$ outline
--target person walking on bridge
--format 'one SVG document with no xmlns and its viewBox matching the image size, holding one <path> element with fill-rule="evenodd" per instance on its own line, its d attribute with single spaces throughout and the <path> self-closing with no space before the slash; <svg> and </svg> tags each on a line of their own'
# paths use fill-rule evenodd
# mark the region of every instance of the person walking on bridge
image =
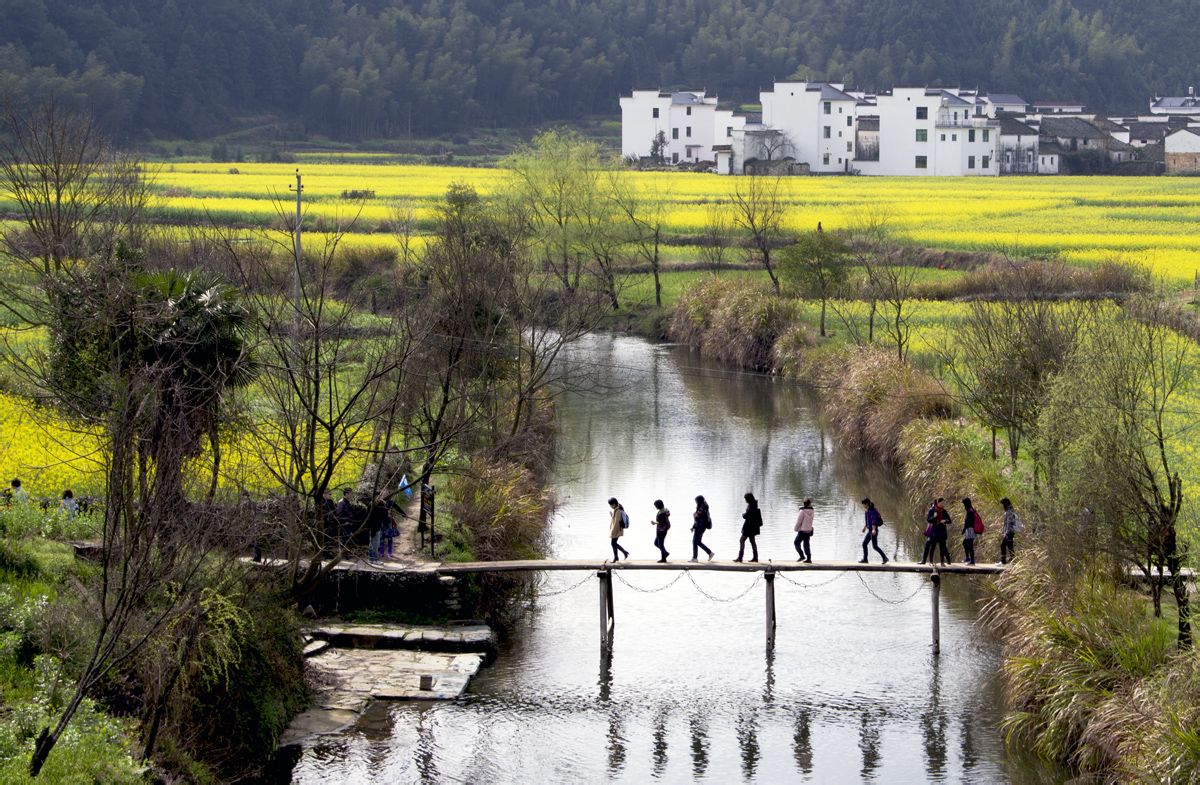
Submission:
<svg viewBox="0 0 1200 785">
<path fill-rule="evenodd" d="M 669 553 L 665 548 L 665 538 L 670 528 L 670 511 L 666 509 L 662 500 L 655 500 L 653 504 L 657 511 L 655 518 L 651 523 L 656 526 L 656 536 L 654 544 L 660 551 L 661 557 L 658 563 L 666 563 Z"/>
<path fill-rule="evenodd" d="M 878 536 L 879 528 L 883 523 L 883 518 L 869 498 L 865 498 L 860 502 L 865 508 L 865 521 L 862 531 L 865 535 L 862 544 L 863 558 L 858 562 L 864 564 L 869 563 L 868 556 L 868 545 L 872 546 L 877 553 L 882 557 L 882 563 L 887 564 L 889 560 L 885 553 L 878 546 Z"/>
<path fill-rule="evenodd" d="M 964 522 L 962 532 L 962 538 L 965 555 L 964 563 L 970 565 L 976 565 L 975 552 L 975 540 L 984 533 L 984 524 L 979 514 L 974 508 L 970 498 L 963 498 L 962 503 L 964 507 Z"/>
<path fill-rule="evenodd" d="M 1022 528 L 1020 520 L 1010 500 L 1006 497 L 1000 500 L 1004 511 L 1001 531 L 1002 537 L 1000 549 L 1000 560 L 999 564 L 1003 565 L 1015 558 L 1014 545 L 1015 534 L 1019 532 Z"/>
<path fill-rule="evenodd" d="M 947 546 L 948 532 L 948 526 L 952 523 L 950 513 L 944 508 L 944 498 L 938 497 L 933 503 L 928 511 L 926 516 L 927 526 L 925 530 L 926 542 L 920 564 L 932 563 L 936 549 L 940 550 L 941 562 L 943 566 L 950 561 L 950 557 Z"/>
<path fill-rule="evenodd" d="M 814 511 L 811 498 L 805 498 L 801 507 L 794 528 L 796 534 L 794 545 L 799 556 L 799 561 L 812 563 L 810 542 L 813 532 Z"/>
<path fill-rule="evenodd" d="M 739 542 L 739 551 L 735 562 L 742 562 L 743 560 L 746 541 L 749 540 L 752 550 L 751 562 L 758 562 L 758 555 L 756 538 L 761 531 L 763 523 L 762 515 L 756 499 L 752 493 L 748 492 L 743 496 L 748 508 L 743 515 L 744 521 Z"/>
<path fill-rule="evenodd" d="M 692 528 L 693 535 L 692 540 L 693 556 L 689 561 L 693 563 L 698 562 L 698 551 L 703 550 L 707 555 L 709 562 L 713 559 L 714 552 L 702 543 L 702 539 L 706 531 L 712 527 L 712 521 L 709 506 L 702 494 L 695 497 L 696 509 L 693 514 L 694 522 Z"/>
<path fill-rule="evenodd" d="M 629 519 L 623 507 L 616 498 L 612 497 L 607 501 L 611 511 L 610 518 L 610 535 L 613 554 L 613 561 L 619 561 L 619 553 L 623 553 L 628 561 L 629 552 L 620 545 L 618 541 L 628 527 Z"/>
</svg>

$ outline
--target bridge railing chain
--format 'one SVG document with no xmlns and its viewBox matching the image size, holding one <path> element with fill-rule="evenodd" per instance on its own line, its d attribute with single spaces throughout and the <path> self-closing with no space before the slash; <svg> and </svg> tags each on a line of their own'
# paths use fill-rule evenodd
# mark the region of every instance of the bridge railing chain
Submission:
<svg viewBox="0 0 1200 785">
<path fill-rule="evenodd" d="M 891 605 L 900 605 L 911 600 L 925 588 L 924 582 L 919 583 L 916 589 L 907 596 L 901 599 L 894 599 L 881 596 L 863 579 L 861 572 L 854 572 L 859 580 L 869 593 L 878 600 Z"/>
<path fill-rule="evenodd" d="M 763 579 L 763 573 L 759 572 L 753 582 L 744 590 L 733 597 L 725 598 L 716 596 L 707 591 L 696 582 L 690 571 L 687 570 L 683 571 L 700 594 L 711 601 L 723 603 L 727 603 L 734 602 L 744 597 L 760 583 Z"/>
<path fill-rule="evenodd" d="M 549 591 L 543 591 L 539 585 L 537 594 L 538 598 L 552 597 L 567 593 L 578 588 L 593 578 L 593 574 L 587 573 L 581 580 L 566 588 Z"/>
<path fill-rule="evenodd" d="M 788 577 L 786 573 L 782 572 L 776 572 L 775 575 L 787 582 L 804 589 L 811 589 L 824 587 L 846 576 L 849 572 L 837 572 L 831 579 L 811 584 L 801 582 Z"/>
<path fill-rule="evenodd" d="M 613 576 L 626 586 L 640 593 L 649 594 L 661 592 L 671 587 L 682 578 L 686 571 L 680 572 L 676 577 L 666 584 L 658 588 L 648 589 L 640 587 L 630 583 L 623 577 L 619 571 L 612 571 Z"/>
</svg>

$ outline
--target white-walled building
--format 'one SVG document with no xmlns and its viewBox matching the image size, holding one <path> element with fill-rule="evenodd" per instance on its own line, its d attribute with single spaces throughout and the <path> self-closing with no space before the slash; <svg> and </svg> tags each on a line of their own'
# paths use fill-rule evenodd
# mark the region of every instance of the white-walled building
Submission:
<svg viewBox="0 0 1200 785">
<path fill-rule="evenodd" d="M 856 168 L 863 174 L 898 176 L 991 176 L 998 175 L 999 121 L 982 114 L 972 95 L 965 99 L 956 90 L 921 87 L 896 87 L 889 93 L 878 95 L 872 112 L 879 117 L 879 161 L 857 161 Z"/>
<path fill-rule="evenodd" d="M 1164 140 L 1165 166 L 1168 174 L 1200 174 L 1200 130 L 1189 128 L 1181 128 L 1167 135 Z"/>
<path fill-rule="evenodd" d="M 798 162 L 808 164 L 811 172 L 820 173 L 848 172 L 855 155 L 855 117 L 860 98 L 845 92 L 845 84 L 818 82 L 776 82 L 772 90 L 761 92 L 762 125 L 780 132 L 779 142 L 782 148 L 773 158 L 792 157 Z M 746 158 L 756 157 L 747 149 Z"/>
<path fill-rule="evenodd" d="M 1038 165 L 1039 134 L 1037 129 L 1011 116 L 1000 116 L 1000 143 L 998 156 L 1001 174 L 1038 174 Z"/>
<path fill-rule="evenodd" d="M 984 111 L 989 117 L 996 118 L 1002 115 L 1025 114 L 1028 109 L 1028 104 L 1022 97 L 1012 94 L 996 94 L 981 95 L 980 100 L 985 107 Z"/>
<path fill-rule="evenodd" d="M 1149 110 L 1152 115 L 1185 116 L 1200 116 L 1200 100 L 1195 96 L 1195 87 L 1188 87 L 1188 96 L 1156 96 L 1150 102 Z"/>
<path fill-rule="evenodd" d="M 619 98 L 622 114 L 622 156 L 642 158 L 651 156 L 655 139 L 661 133 L 665 142 L 661 153 L 666 163 L 676 164 L 715 161 L 713 146 L 730 144 L 734 129 L 743 126 L 745 118 L 731 110 L 718 108 L 718 99 L 701 91 L 664 92 L 657 90 L 634 90 L 631 95 Z"/>
</svg>

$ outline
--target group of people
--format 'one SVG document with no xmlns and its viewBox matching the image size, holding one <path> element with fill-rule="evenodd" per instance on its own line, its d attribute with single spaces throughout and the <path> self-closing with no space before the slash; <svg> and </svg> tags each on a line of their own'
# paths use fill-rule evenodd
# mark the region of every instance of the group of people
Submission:
<svg viewBox="0 0 1200 785">
<path fill-rule="evenodd" d="M 943 566 L 952 561 L 948 544 L 949 533 L 954 521 L 944 505 L 945 499 L 940 497 L 932 502 L 926 514 L 925 545 L 920 564 L 932 563 L 936 552 Z M 758 562 L 759 556 L 756 539 L 763 527 L 763 517 L 756 497 L 749 492 L 744 495 L 746 506 L 740 533 L 738 554 L 734 562 L 744 562 L 746 542 L 751 546 L 750 562 Z M 710 508 L 703 495 L 695 496 L 695 508 L 692 514 L 692 555 L 688 562 L 697 563 L 702 550 L 710 562 L 715 554 L 703 541 L 705 535 L 713 526 Z M 862 499 L 864 515 L 861 563 L 869 563 L 869 549 L 873 549 L 886 565 L 890 561 L 878 544 L 879 529 L 885 522 L 870 497 Z M 812 563 L 811 540 L 813 536 L 815 511 L 810 498 L 804 498 L 794 525 L 794 546 L 801 562 Z M 962 538 L 965 564 L 976 564 L 975 542 L 985 531 L 984 521 L 969 498 L 963 498 L 964 515 Z M 619 543 L 631 525 L 629 515 L 615 496 L 607 500 L 610 510 L 609 533 L 614 562 L 629 557 L 629 551 Z M 1015 536 L 1021 529 L 1021 522 L 1009 498 L 1000 499 L 1003 512 L 999 564 L 1006 564 L 1013 558 Z M 654 545 L 660 553 L 659 563 L 666 563 L 670 554 L 666 547 L 666 539 L 671 527 L 671 512 L 660 499 L 653 502 L 655 513 L 650 523 L 655 529 Z"/>
<path fill-rule="evenodd" d="M 11 508 L 15 505 L 22 506 L 28 505 L 31 500 L 28 492 L 19 478 L 15 478 L 10 481 L 10 486 L 4 490 L 2 495 L 5 508 Z M 69 518 L 75 518 L 80 510 L 79 504 L 75 499 L 72 489 L 65 489 L 62 493 L 57 506 Z M 40 503 L 42 508 L 47 509 L 54 504 L 52 498 L 48 500 L 42 499 Z"/>
</svg>

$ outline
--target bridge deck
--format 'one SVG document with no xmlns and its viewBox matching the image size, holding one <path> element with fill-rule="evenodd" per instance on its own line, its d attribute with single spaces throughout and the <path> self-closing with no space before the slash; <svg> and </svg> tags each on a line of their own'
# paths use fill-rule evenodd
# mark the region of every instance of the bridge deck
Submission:
<svg viewBox="0 0 1200 785">
<path fill-rule="evenodd" d="M 968 565 L 960 563 L 942 566 L 890 560 L 887 564 L 875 563 L 863 564 L 852 561 L 815 561 L 811 564 L 798 562 L 759 562 L 705 561 L 692 563 L 685 560 L 660 563 L 656 561 L 640 560 L 614 562 L 591 560 L 525 560 L 519 561 L 464 562 L 421 565 L 408 569 L 448 575 L 487 572 L 592 571 L 607 569 L 618 570 L 698 571 L 715 572 L 752 573 L 770 570 L 777 572 L 816 572 L 839 571 L 904 573 L 932 573 L 935 569 L 942 574 L 990 575 L 1002 573 L 1005 567 L 999 565 Z"/>
</svg>

